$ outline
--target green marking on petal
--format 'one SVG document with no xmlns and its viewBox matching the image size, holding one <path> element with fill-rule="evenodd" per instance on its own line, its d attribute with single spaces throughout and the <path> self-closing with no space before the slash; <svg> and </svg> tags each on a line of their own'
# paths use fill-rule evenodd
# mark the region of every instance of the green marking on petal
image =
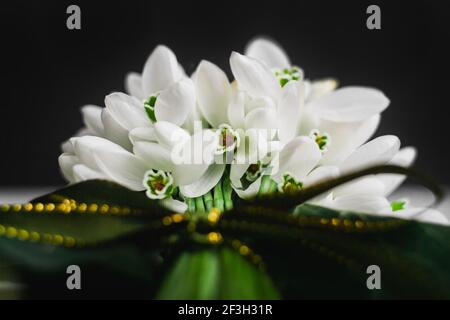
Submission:
<svg viewBox="0 0 450 320">
<path fill-rule="evenodd" d="M 164 199 L 172 195 L 175 190 L 173 183 L 173 178 L 171 174 L 167 172 L 160 170 L 150 170 L 145 173 L 143 184 L 146 189 L 146 195 L 151 199 Z"/>
<path fill-rule="evenodd" d="M 217 130 L 218 140 L 218 144 L 216 152 L 217 155 L 223 154 L 227 152 L 235 151 L 239 147 L 240 143 L 240 137 L 237 131 L 234 130 L 230 125 L 226 124 L 221 124 Z"/>
<path fill-rule="evenodd" d="M 144 107 L 147 114 L 147 115 L 152 122 L 156 122 L 155 112 L 154 108 L 156 103 L 157 97 L 157 95 L 152 95 L 154 96 L 150 96 L 147 100 L 144 101 Z"/>
<path fill-rule="evenodd" d="M 407 200 L 395 200 L 397 201 L 392 201 L 391 204 L 392 211 L 397 211 L 405 209 L 407 205 Z"/>
<path fill-rule="evenodd" d="M 303 77 L 303 73 L 301 69 L 295 66 L 290 67 L 292 68 L 278 69 L 274 69 L 273 71 L 275 75 L 278 79 L 281 87 L 283 87 L 290 81 L 295 80 L 293 81 L 298 81 L 302 79 Z"/>
<path fill-rule="evenodd" d="M 282 177 L 282 181 L 278 184 L 278 191 L 282 193 L 291 193 L 299 191 L 303 187 L 303 183 L 290 174 L 291 173 L 285 172 Z"/>
<path fill-rule="evenodd" d="M 317 129 L 313 129 L 310 133 L 310 138 L 314 140 L 317 144 L 320 150 L 324 153 L 328 150 L 329 145 L 331 144 L 331 140 L 329 135 L 326 133 L 322 133 L 318 130 Z"/>
</svg>

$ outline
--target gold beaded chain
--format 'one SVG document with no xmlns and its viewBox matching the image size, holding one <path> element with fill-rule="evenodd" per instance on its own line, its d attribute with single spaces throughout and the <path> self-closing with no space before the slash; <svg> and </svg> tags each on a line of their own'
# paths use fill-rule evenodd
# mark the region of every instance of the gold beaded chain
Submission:
<svg viewBox="0 0 450 320">
<path fill-rule="evenodd" d="M 368 221 L 357 218 L 347 218 L 335 217 L 331 218 L 308 216 L 302 215 L 296 216 L 292 215 L 288 215 L 284 212 L 270 208 L 256 207 L 244 206 L 239 209 L 247 214 L 264 216 L 275 220 L 287 222 L 294 224 L 299 227 L 306 227 L 313 226 L 329 228 L 335 230 L 350 232 L 377 232 L 390 230 L 404 225 L 410 223 L 409 221 L 400 219 L 388 219 L 376 221 Z"/>
<path fill-rule="evenodd" d="M 12 204 L 14 205 L 4 204 L 0 205 L 0 213 L 17 213 L 21 212 L 40 213 L 60 213 L 64 214 L 77 213 L 84 213 L 121 216 L 133 214 L 141 214 L 143 211 L 133 210 L 127 207 L 111 206 L 104 204 L 89 204 L 83 203 L 77 204 L 75 200 L 71 199 L 65 199 L 60 203 L 40 203 Z M 63 246 L 69 248 L 77 247 L 78 248 L 86 246 L 86 242 L 82 239 L 64 235 L 39 232 L 21 228 L 17 228 L 13 226 L 0 224 L 0 237 L 4 236 L 9 239 L 16 239 L 22 241 L 27 241 L 35 243 L 40 243 L 57 246 Z M 174 223 L 179 223 L 185 220 L 181 213 L 176 213 L 171 215 L 165 216 L 158 220 L 154 223 L 149 225 L 155 229 L 172 225 Z M 94 246 L 98 244 L 93 242 L 88 245 Z"/>
<path fill-rule="evenodd" d="M 111 206 L 107 204 L 85 203 L 78 203 L 74 200 L 65 198 L 61 203 L 41 203 L 11 204 L 4 204 L 0 205 L 0 213 L 20 212 L 47 213 L 47 214 L 54 213 L 70 214 L 71 213 L 87 213 L 91 214 L 114 215 L 118 216 L 137 215 L 142 214 L 143 210 L 139 209 L 133 209 L 123 206 Z"/>
<path fill-rule="evenodd" d="M 345 231 L 376 231 L 392 229 L 408 222 L 398 219 L 379 221 L 364 221 L 360 219 L 338 218 L 326 218 L 320 217 L 287 215 L 283 212 L 269 208 L 242 206 L 241 210 L 246 213 L 268 217 L 280 221 L 294 223 L 296 227 L 317 226 L 330 228 Z M 23 212 L 71 214 L 69 213 L 83 213 L 122 216 L 133 214 L 142 214 L 144 210 L 104 204 L 86 203 L 77 203 L 74 199 L 62 198 L 60 203 L 31 203 L 10 205 L 6 204 L 0 205 L 0 213 L 7 213 Z M 218 226 L 225 229 L 236 229 L 247 230 L 252 229 L 259 232 L 286 235 L 286 231 L 292 231 L 292 236 L 299 239 L 301 244 L 321 254 L 334 259 L 339 263 L 354 268 L 357 264 L 354 260 L 336 252 L 323 245 L 304 238 L 299 231 L 292 228 L 280 228 L 273 225 L 261 223 L 253 223 L 243 220 L 222 219 L 228 215 L 223 215 L 219 209 L 213 207 L 206 216 L 207 223 L 211 226 Z M 4 236 L 10 239 L 17 239 L 23 241 L 38 242 L 58 246 L 71 247 L 83 247 L 86 243 L 81 239 L 57 234 L 41 233 L 0 224 L 0 236 Z M 261 256 L 256 254 L 250 247 L 237 239 L 225 240 L 220 232 L 212 231 L 202 236 L 204 240 L 211 245 L 227 244 L 259 268 L 263 269 L 264 265 Z M 197 226 L 195 221 L 190 214 L 173 213 L 165 216 L 153 224 L 152 228 L 167 227 L 182 222 L 188 222 L 185 229 L 190 233 L 196 233 Z"/>
</svg>

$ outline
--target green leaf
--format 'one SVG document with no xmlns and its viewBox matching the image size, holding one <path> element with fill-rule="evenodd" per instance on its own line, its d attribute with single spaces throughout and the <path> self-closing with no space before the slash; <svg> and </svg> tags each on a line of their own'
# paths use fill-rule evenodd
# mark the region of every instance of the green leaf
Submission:
<svg viewBox="0 0 450 320">
<path fill-rule="evenodd" d="M 0 236 L 13 239 L 72 247 L 80 245 L 83 246 L 111 240 L 146 228 L 147 224 L 130 216 L 118 216 L 87 212 L 81 213 L 77 212 L 63 213 L 54 208 L 52 211 L 28 212 L 23 205 L 21 210 L 13 210 L 6 212 L 0 212 Z"/>
<path fill-rule="evenodd" d="M 450 298 L 450 273 L 450 227 L 362 214 L 341 212 L 319 207 L 305 205 L 298 208 L 296 213 L 298 220 L 290 222 L 291 228 L 279 225 L 261 230 L 259 235 L 255 233 L 255 225 L 252 232 L 250 245 L 257 251 L 261 252 L 270 275 L 284 298 Z M 369 265 L 378 265 L 381 270 L 382 290 L 369 290 L 365 284 L 369 275 L 366 271 Z M 222 236 L 227 237 L 227 230 L 221 230 Z"/>
<path fill-rule="evenodd" d="M 171 212 L 159 206 L 157 201 L 152 200 L 147 197 L 144 192 L 139 192 L 133 191 L 113 182 L 104 180 L 89 180 L 68 186 L 51 193 L 38 198 L 32 201 L 34 203 L 59 203 L 66 199 L 72 199 L 79 203 L 106 204 L 110 206 L 117 206 L 126 207 L 132 209 L 147 209 L 145 210 L 140 210 L 147 214 L 156 215 L 164 215 Z"/>
<path fill-rule="evenodd" d="M 164 280 L 157 296 L 158 299 L 276 299 L 280 297 L 267 275 L 250 263 L 237 253 L 226 247 L 212 248 L 183 252 L 175 261 Z"/>
<path fill-rule="evenodd" d="M 381 174 L 385 173 L 400 174 L 417 179 L 422 185 L 430 189 L 434 194 L 436 198 L 435 204 L 442 199 L 443 194 L 442 190 L 436 182 L 428 177 L 410 168 L 406 168 L 392 165 L 382 165 L 365 169 L 322 182 L 295 192 L 281 194 L 281 193 L 266 194 L 262 196 L 261 195 L 244 202 L 245 204 L 263 207 L 267 206 L 267 207 L 284 209 L 288 212 L 296 206 L 301 204 L 340 185 L 358 178 L 374 174 Z"/>
<path fill-rule="evenodd" d="M 0 210 L 0 236 L 13 239 L 68 247 L 94 245 L 128 237 L 137 234 L 142 238 L 140 234 L 146 231 L 150 233 L 155 243 L 159 241 L 158 236 L 162 237 L 171 233 L 170 228 L 165 228 L 162 224 L 162 218 L 174 214 L 149 199 L 141 192 L 134 192 L 114 183 L 98 180 L 92 180 L 69 186 L 39 198 L 27 204 L 19 205 L 1 205 Z"/>
<path fill-rule="evenodd" d="M 109 247 L 105 246 L 93 248 L 71 249 L 62 247 L 50 246 L 10 239 L 0 238 L 0 282 L 4 279 L 13 284 L 17 284 L 21 286 L 9 286 L 4 293 L 11 297 L 30 298 L 35 299 L 76 297 L 81 298 L 150 298 L 155 294 L 156 286 L 156 272 L 161 262 L 158 253 L 148 249 L 144 251 L 130 244 L 118 243 Z M 66 283 L 67 275 L 66 270 L 69 265 L 78 265 L 81 270 L 82 291 L 78 292 L 67 290 Z M 2 292 L 0 287 L 0 297 Z"/>
</svg>

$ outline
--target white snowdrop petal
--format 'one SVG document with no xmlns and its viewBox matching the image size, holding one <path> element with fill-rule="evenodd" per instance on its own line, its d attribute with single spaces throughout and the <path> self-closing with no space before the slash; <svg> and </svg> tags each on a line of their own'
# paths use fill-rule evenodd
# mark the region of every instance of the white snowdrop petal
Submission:
<svg viewBox="0 0 450 320">
<path fill-rule="evenodd" d="M 295 138 L 285 145 L 281 151 L 279 157 L 279 165 L 278 172 L 272 177 L 276 182 L 280 182 L 283 174 L 289 173 L 295 177 L 295 178 L 303 183 L 306 177 L 318 163 L 321 157 L 321 152 L 316 143 L 308 137 L 302 137 L 304 136 Z"/>
<path fill-rule="evenodd" d="M 168 197 L 170 198 L 163 199 L 159 201 L 160 204 L 167 209 L 173 211 L 173 212 L 182 213 L 186 212 L 188 208 L 187 204 L 181 201 L 173 199 L 174 198 Z"/>
<path fill-rule="evenodd" d="M 64 153 L 59 156 L 58 160 L 60 168 L 61 171 L 64 177 L 68 182 L 73 183 L 76 181 L 73 172 L 73 167 L 78 164 L 80 163 L 80 161 L 76 155 Z"/>
<path fill-rule="evenodd" d="M 82 164 L 86 165 L 92 169 L 104 173 L 109 179 L 136 191 L 144 190 L 142 182 L 146 168 L 143 161 L 138 158 L 118 145 L 106 139 L 92 136 L 86 136 L 78 138 L 72 138 L 75 152 Z"/>
<path fill-rule="evenodd" d="M 148 98 L 144 96 L 142 82 L 142 77 L 139 73 L 131 72 L 127 74 L 125 82 L 125 88 L 128 94 L 137 98 L 141 100 Z"/>
<path fill-rule="evenodd" d="M 328 133 L 331 139 L 331 144 L 327 147 L 327 151 L 323 156 L 321 164 L 326 165 L 338 165 L 344 160 L 357 148 L 367 141 L 375 132 L 378 127 L 380 120 L 380 115 L 375 115 L 373 117 L 363 121 L 351 123 L 346 123 L 321 120 L 318 126 L 324 132 Z"/>
<path fill-rule="evenodd" d="M 426 209 L 425 211 L 419 214 L 416 218 L 419 221 L 436 224 L 446 225 L 450 225 L 450 221 L 449 220 L 444 214 L 437 210 L 433 209 Z"/>
<path fill-rule="evenodd" d="M 278 123 L 276 110 L 262 107 L 260 108 L 256 108 L 249 112 L 245 118 L 245 129 L 255 129 L 274 130 L 278 130 Z"/>
<path fill-rule="evenodd" d="M 172 174 L 177 185 L 188 185 L 197 181 L 208 169 L 213 162 L 216 148 L 217 148 L 217 135 L 211 130 L 204 130 L 200 132 L 197 132 L 183 143 L 176 145 L 172 150 L 171 156 L 172 160 L 176 165 Z"/>
<path fill-rule="evenodd" d="M 302 102 L 300 97 L 300 93 L 298 83 L 294 81 L 289 81 L 283 88 L 282 98 L 279 104 L 277 112 L 278 113 L 279 129 L 279 138 L 282 143 L 286 143 L 297 135 L 298 128 L 302 106 Z"/>
<path fill-rule="evenodd" d="M 184 79 L 170 86 L 165 90 L 163 90 L 157 98 L 155 105 L 155 116 L 157 121 L 168 121 L 180 126 L 185 122 L 189 114 L 195 107 L 196 99 L 194 85 L 190 79 Z"/>
<path fill-rule="evenodd" d="M 416 157 L 417 152 L 414 147 L 405 147 L 400 150 L 392 159 L 389 164 L 401 166 L 408 167 L 412 165 Z M 389 195 L 396 189 L 397 189 L 406 178 L 406 176 L 397 174 L 380 174 L 376 176 L 385 186 L 385 196 Z"/>
<path fill-rule="evenodd" d="M 150 126 L 151 123 L 145 111 L 144 105 L 141 101 L 134 97 L 127 95 L 123 93 L 116 92 L 108 95 L 105 98 L 105 102 L 106 108 L 111 116 L 118 123 L 124 128 L 129 131 L 137 127 L 141 127 Z"/>
<path fill-rule="evenodd" d="M 178 63 L 175 54 L 167 47 L 163 45 L 159 45 L 154 50 L 149 57 L 146 62 L 143 70 L 142 77 L 143 93 L 146 98 L 169 87 L 169 86 L 182 79 L 184 75 L 184 72 Z"/>
<path fill-rule="evenodd" d="M 263 62 L 270 68 L 277 68 L 281 69 L 290 67 L 291 64 L 287 55 L 283 49 L 278 45 L 274 42 L 268 39 L 264 38 L 256 38 L 249 43 L 245 51 L 245 54 L 250 57 L 254 58 Z"/>
<path fill-rule="evenodd" d="M 171 149 L 171 148 L 175 146 L 183 143 L 191 137 L 187 131 L 172 123 L 164 121 L 157 121 L 154 126 L 154 132 L 157 140 L 161 144 Z"/>
<path fill-rule="evenodd" d="M 231 95 L 231 88 L 227 76 L 220 68 L 208 61 L 203 60 L 199 65 L 196 72 L 196 79 L 195 84 L 199 108 L 204 118 L 214 127 L 218 127 L 219 125 L 227 122 L 227 113 Z"/>
<path fill-rule="evenodd" d="M 103 135 L 104 130 L 103 125 L 101 118 L 102 108 L 98 106 L 92 105 L 85 105 L 87 106 L 83 106 L 81 110 L 83 118 L 83 121 L 88 129 L 94 133 L 99 136 Z"/>
<path fill-rule="evenodd" d="M 156 142 L 156 138 L 155 129 L 152 127 L 140 127 L 134 129 L 129 132 L 129 140 L 132 142 L 133 146 L 136 142 L 141 141 Z"/>
<path fill-rule="evenodd" d="M 171 160 L 170 150 L 160 144 L 152 142 L 141 141 L 137 141 L 133 147 L 133 151 L 136 156 L 144 161 L 146 165 L 149 169 L 153 169 L 162 170 L 167 172 L 171 172 L 174 168 L 174 164 Z"/>
<path fill-rule="evenodd" d="M 312 101 L 332 92 L 336 89 L 338 84 L 337 80 L 333 79 L 320 79 L 322 80 L 317 80 L 310 83 L 308 81 L 308 91 L 305 95 L 308 102 Z"/>
<path fill-rule="evenodd" d="M 73 167 L 73 173 L 75 181 L 75 182 L 79 182 L 88 180 L 101 179 L 106 179 L 107 177 L 103 174 L 86 166 L 81 164 L 78 164 Z"/>
<path fill-rule="evenodd" d="M 225 164 L 212 164 L 208 169 L 198 180 L 191 184 L 187 185 L 180 186 L 180 190 L 182 194 L 186 197 L 193 198 L 198 197 L 203 195 L 215 187 L 220 180 L 222 176 L 226 166 Z"/>
<path fill-rule="evenodd" d="M 97 165 L 104 174 L 114 181 L 134 191 L 140 191 L 145 190 L 142 181 L 147 169 L 143 161 L 137 158 L 137 157 L 123 149 L 121 151 L 117 150 L 112 150 L 104 148 L 94 150 L 94 156 Z"/>
<path fill-rule="evenodd" d="M 308 108 L 316 113 L 323 119 L 339 122 L 349 122 L 362 121 L 382 112 L 389 104 L 389 99 L 380 91 L 374 88 L 358 87 L 343 87 L 326 95 L 316 99 L 308 103 Z"/>
<path fill-rule="evenodd" d="M 120 145 L 126 149 L 131 151 L 132 144 L 129 138 L 129 131 L 122 126 L 114 119 L 106 108 L 104 108 L 101 115 L 102 121 L 104 128 L 104 137 Z"/>
<path fill-rule="evenodd" d="M 265 96 L 269 96 L 276 101 L 279 99 L 281 88 L 279 83 L 275 76 L 270 69 L 257 60 L 247 57 L 236 52 L 233 52 L 230 58 L 230 65 L 234 76 L 237 81 L 239 88 L 248 92 L 252 97 Z"/>
<path fill-rule="evenodd" d="M 332 209 L 339 210 L 354 211 L 352 212 L 370 213 L 374 214 L 386 212 L 390 210 L 390 204 L 386 198 L 378 196 L 368 195 L 348 195 L 336 198 L 328 204 Z"/>
<path fill-rule="evenodd" d="M 234 189 L 238 196 L 242 199 L 248 199 L 253 197 L 257 195 L 259 191 L 261 185 L 262 177 L 259 178 L 244 190 L 234 187 Z"/>
<path fill-rule="evenodd" d="M 61 148 L 63 153 L 72 154 L 74 153 L 72 142 L 69 139 L 61 144 Z"/>
<path fill-rule="evenodd" d="M 305 187 L 311 186 L 331 179 L 337 178 L 339 175 L 339 168 L 335 166 L 319 166 L 311 171 L 306 178 L 304 182 Z"/>
<path fill-rule="evenodd" d="M 398 151 L 400 146 L 400 140 L 396 136 L 390 135 L 385 135 L 372 140 L 356 149 L 340 166 L 341 172 L 345 173 L 362 169 L 372 166 L 385 164 L 391 160 Z"/>
<path fill-rule="evenodd" d="M 246 93 L 236 90 L 233 95 L 231 100 L 229 104 L 227 114 L 230 125 L 234 128 L 245 128 L 244 118 L 245 120 L 245 111 Z"/>
<path fill-rule="evenodd" d="M 249 164 L 231 164 L 230 169 L 230 179 L 233 185 L 237 187 L 241 187 L 241 183 L 240 180 L 250 166 Z"/>
<path fill-rule="evenodd" d="M 383 183 L 375 177 L 369 176 L 371 177 L 364 177 L 344 184 L 337 187 L 333 189 L 333 196 L 338 197 L 349 195 L 364 195 L 383 196 L 385 192 L 385 188 Z"/>
</svg>

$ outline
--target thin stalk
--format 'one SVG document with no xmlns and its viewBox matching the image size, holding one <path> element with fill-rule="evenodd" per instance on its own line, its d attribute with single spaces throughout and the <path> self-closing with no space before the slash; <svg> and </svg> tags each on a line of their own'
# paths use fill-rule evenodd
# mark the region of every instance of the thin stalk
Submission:
<svg viewBox="0 0 450 320">
<path fill-rule="evenodd" d="M 225 210 L 231 210 L 233 209 L 233 205 L 232 196 L 233 190 L 232 188 L 230 179 L 227 177 L 223 180 L 223 190 L 225 205 Z"/>
<path fill-rule="evenodd" d="M 196 209 L 195 200 L 192 198 L 187 198 L 188 210 L 188 211 L 192 213 L 196 211 Z"/>
<path fill-rule="evenodd" d="M 211 192 L 207 192 L 203 197 L 204 203 L 208 212 L 214 207 L 214 200 Z"/>
<path fill-rule="evenodd" d="M 259 191 L 259 195 L 264 195 L 268 193 L 271 185 L 271 180 L 270 176 L 266 175 L 262 177 L 262 179 Z"/>
<path fill-rule="evenodd" d="M 196 211 L 199 212 L 205 212 L 205 206 L 203 201 L 203 197 L 199 197 L 195 198 Z"/>
<path fill-rule="evenodd" d="M 272 179 L 270 181 L 269 193 L 271 194 L 274 193 L 278 190 L 278 186 L 276 182 Z"/>
<path fill-rule="evenodd" d="M 214 188 L 214 206 L 222 212 L 224 211 L 224 201 L 222 189 L 222 184 L 220 180 Z"/>
</svg>

